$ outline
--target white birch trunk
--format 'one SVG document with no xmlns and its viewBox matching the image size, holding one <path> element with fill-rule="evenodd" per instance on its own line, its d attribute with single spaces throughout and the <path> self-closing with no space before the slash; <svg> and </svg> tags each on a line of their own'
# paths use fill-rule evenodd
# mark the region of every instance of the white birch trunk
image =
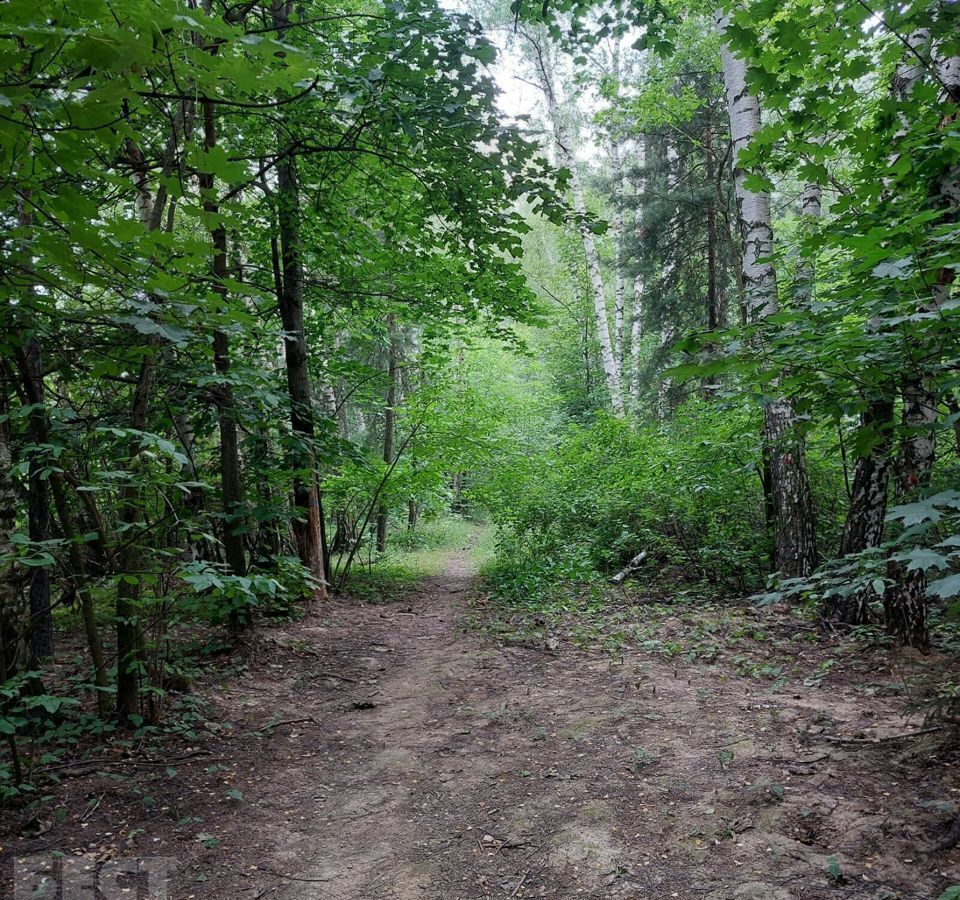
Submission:
<svg viewBox="0 0 960 900">
<path fill-rule="evenodd" d="M 742 239 L 742 266 L 744 298 L 749 322 L 753 323 L 775 313 L 778 307 L 776 276 L 772 260 L 773 236 L 769 193 L 751 191 L 746 185 L 747 171 L 739 164 L 739 156 L 761 127 L 759 102 L 749 91 L 746 84 L 747 64 L 724 42 L 720 49 L 730 123 L 736 199 Z M 722 39 L 729 18 L 720 12 L 717 18 L 717 27 Z"/>
<path fill-rule="evenodd" d="M 579 230 L 583 246 L 591 288 L 603 369 L 612 407 L 616 415 L 622 417 L 625 413 L 621 381 L 612 343 L 608 319 L 603 281 L 594 236 L 586 220 L 587 213 L 582 182 L 574 155 L 572 141 L 557 102 L 554 88 L 542 48 L 531 38 L 534 52 L 538 79 L 547 101 L 549 115 L 553 128 L 555 146 L 559 164 L 569 170 L 574 210 L 579 220 Z"/>
<path fill-rule="evenodd" d="M 635 408 L 639 409 L 640 397 L 640 345 L 643 334 L 643 283 L 642 276 L 638 274 L 633 281 L 632 286 L 630 320 L 631 324 L 629 392 Z M 636 205 L 633 222 L 636 236 L 640 236 L 643 214 L 640 198 L 643 194 L 643 185 L 642 181 L 634 185 L 638 201 Z M 645 165 L 646 146 L 642 136 L 637 147 L 638 164 L 642 169 Z"/>
<path fill-rule="evenodd" d="M 658 389 L 658 414 L 661 419 L 665 420 L 670 417 L 672 410 L 670 399 L 670 394 L 673 383 L 671 378 L 665 376 L 660 379 Z M 661 326 L 660 338 L 665 367 L 669 369 L 669 357 L 665 350 L 673 343 L 674 337 L 673 328 L 668 322 L 664 321 Z"/>
<path fill-rule="evenodd" d="M 624 376 L 624 351 L 626 294 L 624 270 L 624 227 L 623 204 L 624 185 L 620 151 L 617 141 L 613 139 L 610 144 L 609 152 L 615 193 L 614 199 L 613 236 L 615 252 L 614 267 L 615 282 L 614 287 L 614 352 L 621 380 Z"/>
<path fill-rule="evenodd" d="M 814 256 L 804 254 L 798 264 L 794 281 L 794 299 L 799 307 L 808 307 L 812 299 L 816 273 Z M 810 182 L 805 185 L 801 198 L 801 211 L 802 233 L 807 234 L 815 228 L 822 215 L 822 189 L 820 183 Z"/>
<path fill-rule="evenodd" d="M 643 282 L 639 275 L 633 280 L 633 286 L 631 310 L 630 377 L 629 387 L 630 395 L 636 408 L 640 405 L 640 344 L 643 333 L 643 313 L 642 300 Z"/>
<path fill-rule="evenodd" d="M 744 301 L 748 322 L 757 323 L 775 313 L 778 307 L 776 275 L 772 259 L 773 233 L 769 193 L 749 190 L 746 183 L 747 173 L 740 161 L 740 155 L 761 127 L 759 102 L 750 92 L 746 84 L 747 65 L 724 40 L 728 17 L 722 10 L 717 15 L 717 28 L 722 41 L 721 56 L 731 133 L 735 189 L 742 242 L 742 269 Z M 817 565 L 812 503 L 806 468 L 803 442 L 794 435 L 796 418 L 792 405 L 786 398 L 778 398 L 764 407 L 764 434 L 769 453 L 771 489 L 775 514 L 774 535 L 776 565 L 784 577 L 806 577 Z"/>
</svg>

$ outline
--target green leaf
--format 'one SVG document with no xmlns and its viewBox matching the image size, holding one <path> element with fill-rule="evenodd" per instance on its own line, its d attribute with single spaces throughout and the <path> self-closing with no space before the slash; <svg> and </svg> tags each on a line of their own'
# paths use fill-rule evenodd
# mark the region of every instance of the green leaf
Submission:
<svg viewBox="0 0 960 900">
<path fill-rule="evenodd" d="M 907 562 L 907 571 L 926 571 L 930 569 L 943 570 L 949 566 L 949 559 L 933 550 L 921 547 L 893 556 L 894 561 Z"/>
<path fill-rule="evenodd" d="M 928 592 L 943 599 L 954 597 L 960 595 L 960 574 L 953 574 L 937 580 L 928 585 Z"/>
</svg>

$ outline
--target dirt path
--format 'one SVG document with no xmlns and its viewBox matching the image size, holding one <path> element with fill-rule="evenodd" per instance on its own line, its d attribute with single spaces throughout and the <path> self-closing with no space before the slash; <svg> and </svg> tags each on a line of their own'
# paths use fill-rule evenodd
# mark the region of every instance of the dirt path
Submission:
<svg viewBox="0 0 960 900">
<path fill-rule="evenodd" d="M 635 650 L 618 659 L 573 648 L 498 646 L 464 627 L 472 583 L 466 560 L 455 555 L 443 576 L 430 579 L 402 602 L 370 606 L 339 600 L 289 628 L 261 632 L 241 676 L 224 676 L 213 698 L 233 736 L 206 737 L 203 756 L 177 764 L 176 778 L 152 768 L 125 784 L 103 778 L 73 783 L 74 806 L 98 798 L 81 834 L 53 827 L 43 845 L 111 855 L 145 853 L 176 857 L 182 866 L 171 896 L 220 900 L 454 900 L 461 898 L 684 898 L 762 900 L 851 897 L 875 900 L 928 900 L 960 880 L 956 852 L 928 856 L 918 852 L 940 832 L 955 795 L 948 765 L 919 740 L 865 747 L 828 740 L 834 734 L 889 734 L 903 728 L 901 697 L 865 699 L 850 686 L 779 691 L 714 665 L 682 664 Z M 151 794 L 145 809 L 131 797 Z"/>
<path fill-rule="evenodd" d="M 312 669 L 344 674 L 349 683 L 321 677 L 303 685 L 303 668 L 286 664 L 276 685 L 251 699 L 242 686 L 236 689 L 247 719 L 315 717 L 317 722 L 282 727 L 262 743 L 244 786 L 244 810 L 222 830 L 223 847 L 237 870 L 220 872 L 196 896 L 344 900 L 499 897 L 691 898 L 777 900 L 829 897 L 929 898 L 960 875 L 948 857 L 922 861 L 916 850 L 927 838 L 901 823 L 915 821 L 922 796 L 946 789 L 897 759 L 901 748 L 853 749 L 817 738 L 827 723 L 878 733 L 902 727 L 899 700 L 864 711 L 842 693 L 772 698 L 745 680 L 727 680 L 716 672 L 639 657 L 620 663 L 578 652 L 492 646 L 462 627 L 471 577 L 464 560 L 453 558 L 444 576 L 427 580 L 406 605 L 340 606 L 300 626 L 297 637 Z"/>
</svg>

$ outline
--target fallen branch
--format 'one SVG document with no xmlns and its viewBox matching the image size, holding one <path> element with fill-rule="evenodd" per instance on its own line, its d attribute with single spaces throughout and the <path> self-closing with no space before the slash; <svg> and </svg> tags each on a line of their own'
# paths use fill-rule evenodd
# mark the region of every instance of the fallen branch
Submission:
<svg viewBox="0 0 960 900">
<path fill-rule="evenodd" d="M 287 880 L 299 882 L 312 883 L 328 883 L 335 880 L 337 876 L 325 878 L 314 878 L 300 877 L 275 871 L 267 868 L 257 867 L 256 871 Z"/>
<path fill-rule="evenodd" d="M 319 724 L 314 717 L 309 716 L 293 719 L 283 720 L 268 723 L 255 731 L 259 733 L 269 732 L 271 734 L 278 728 L 282 726 L 308 723 Z"/>
<path fill-rule="evenodd" d="M 634 557 L 616 574 L 610 578 L 610 583 L 615 584 L 620 584 L 633 574 L 641 565 L 647 557 L 647 551 L 642 551 Z"/>
<path fill-rule="evenodd" d="M 131 757 L 125 758 L 97 758 L 71 761 L 43 767 L 43 772 L 60 771 L 66 769 L 93 767 L 107 767 L 117 765 L 162 766 L 169 766 L 173 763 L 192 759 L 196 757 L 205 757 L 205 761 L 209 762 L 210 750 L 197 750 L 184 755 L 157 760 L 139 759 Z"/>
<path fill-rule="evenodd" d="M 531 872 L 527 871 L 523 873 L 523 874 L 519 882 L 514 890 L 510 896 L 513 898 L 517 897 L 520 891 L 523 887 L 530 873 Z"/>
<path fill-rule="evenodd" d="M 337 679 L 346 682 L 357 683 L 359 679 L 328 671 L 321 670 L 314 672 L 314 678 L 323 677 Z"/>
<path fill-rule="evenodd" d="M 839 736 L 824 735 L 823 739 L 829 742 L 844 745 L 867 746 L 898 742 L 938 732 L 944 730 L 944 726 L 939 725 L 913 731 L 872 738 L 846 738 Z"/>
</svg>

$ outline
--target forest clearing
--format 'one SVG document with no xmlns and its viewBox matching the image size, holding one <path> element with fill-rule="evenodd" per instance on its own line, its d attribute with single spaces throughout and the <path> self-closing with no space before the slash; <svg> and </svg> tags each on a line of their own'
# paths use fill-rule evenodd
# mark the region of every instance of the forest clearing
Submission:
<svg viewBox="0 0 960 900">
<path fill-rule="evenodd" d="M 716 6 L 670 0 L 4 0 L 0 12 L 0 876 L 3 896 L 58 898 L 622 898 L 960 900 L 960 296 L 960 4 L 947 0 L 872 5 L 870 0 L 723 0 Z"/>
</svg>

